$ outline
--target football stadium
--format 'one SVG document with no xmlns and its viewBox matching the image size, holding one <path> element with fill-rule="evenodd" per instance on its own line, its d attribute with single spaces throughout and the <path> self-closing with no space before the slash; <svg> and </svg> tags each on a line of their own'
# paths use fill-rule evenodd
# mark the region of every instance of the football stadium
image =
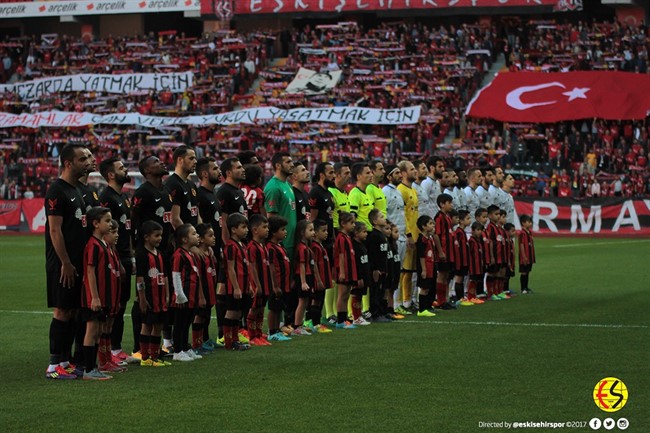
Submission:
<svg viewBox="0 0 650 433">
<path fill-rule="evenodd" d="M 352 432 L 607 431 L 650 432 L 648 368 L 650 252 L 650 26 L 650 6 L 646 0 L 2 0 L 0 4 L 0 306 L 1 379 L 0 424 L 6 432 L 97 431 Z"/>
</svg>

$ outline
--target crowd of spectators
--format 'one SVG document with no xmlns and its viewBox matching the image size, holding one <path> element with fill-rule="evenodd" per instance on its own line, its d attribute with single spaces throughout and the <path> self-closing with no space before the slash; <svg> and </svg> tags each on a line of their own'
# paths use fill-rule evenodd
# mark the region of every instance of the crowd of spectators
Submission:
<svg viewBox="0 0 650 433">
<path fill-rule="evenodd" d="M 138 126 L 97 125 L 81 128 L 0 128 L 0 198 L 19 198 L 25 191 L 41 197 L 49 181 L 56 176 L 58 151 L 65 143 L 77 140 L 88 142 L 99 160 L 117 154 L 135 169 L 134 162 L 152 151 L 169 164 L 174 147 L 182 143 L 196 147 L 198 155 L 211 154 L 218 157 L 253 148 L 263 161 L 276 151 L 286 150 L 311 161 L 382 157 L 388 164 L 405 157 L 414 159 L 436 151 L 458 170 L 484 164 L 499 164 L 519 174 L 516 194 L 570 196 L 640 195 L 648 192 L 648 120 L 617 122 L 593 120 L 543 125 L 507 124 L 463 118 L 463 111 L 499 53 L 504 53 L 509 67 L 544 71 L 611 68 L 647 73 L 647 28 L 635 29 L 607 23 L 561 25 L 546 21 L 514 22 L 502 28 L 475 24 L 433 26 L 399 21 L 366 28 L 353 22 L 310 26 L 283 32 L 260 31 L 245 33 L 225 30 L 193 38 L 171 31 L 126 38 L 108 38 L 91 41 L 56 35 L 8 39 L 0 43 L 0 82 L 14 83 L 35 78 L 83 73 L 194 72 L 193 86 L 183 93 L 146 91 L 129 94 L 105 94 L 74 92 L 50 94 L 28 102 L 9 92 L 3 94 L 0 110 L 17 114 L 52 110 L 93 112 L 102 114 L 132 112 L 162 116 L 181 116 L 201 113 L 214 114 L 252 106 L 269 105 L 283 108 L 341 106 L 388 108 L 421 105 L 423 114 L 418 124 L 401 126 L 304 123 L 146 128 Z M 333 92 L 313 95 L 289 95 L 283 92 L 300 67 L 322 72 L 341 71 L 341 78 Z M 288 56 L 274 60 L 275 50 Z"/>
</svg>

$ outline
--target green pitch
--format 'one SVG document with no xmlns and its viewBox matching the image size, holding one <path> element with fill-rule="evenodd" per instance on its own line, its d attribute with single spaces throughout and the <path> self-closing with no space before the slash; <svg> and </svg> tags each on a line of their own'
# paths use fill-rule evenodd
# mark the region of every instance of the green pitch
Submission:
<svg viewBox="0 0 650 433">
<path fill-rule="evenodd" d="M 647 373 L 650 356 L 650 239 L 536 239 L 538 262 L 529 281 L 536 294 L 442 313 L 431 319 L 408 318 L 400 323 L 371 325 L 367 328 L 301 338 L 241 353 L 220 351 L 197 362 L 156 369 L 135 367 L 107 382 L 48 381 L 43 377 L 48 360 L 48 334 L 50 319 L 45 303 L 43 237 L 0 236 L 0 383 L 2 387 L 0 422 L 3 432 L 44 431 L 102 432 L 153 431 L 192 432 L 451 432 L 502 431 L 506 428 L 480 429 L 479 422 L 562 422 L 625 417 L 630 421 L 628 432 L 650 432 L 650 380 Z M 610 415 L 596 407 L 592 395 L 596 383 L 609 375 L 623 380 L 630 392 L 625 408 Z M 125 348 L 131 348 L 131 322 L 126 323 Z M 579 428 L 560 428 L 553 431 L 594 431 L 587 426 Z M 549 428 L 535 428 L 536 433 L 553 430 Z M 511 283 L 518 290 L 518 275 Z"/>
</svg>

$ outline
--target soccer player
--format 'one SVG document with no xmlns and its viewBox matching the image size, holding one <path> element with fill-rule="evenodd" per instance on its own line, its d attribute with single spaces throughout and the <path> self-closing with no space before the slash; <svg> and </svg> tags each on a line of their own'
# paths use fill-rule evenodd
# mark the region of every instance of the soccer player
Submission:
<svg viewBox="0 0 650 433">
<path fill-rule="evenodd" d="M 328 250 L 325 246 L 328 238 L 328 223 L 320 219 L 314 220 L 314 238 L 310 246 L 313 254 L 315 265 L 318 271 L 318 277 L 313 295 L 308 317 L 311 322 L 313 332 L 324 333 L 333 332 L 328 328 L 321 324 L 322 308 L 327 292 L 332 290 L 332 272 L 331 263 Z"/>
<path fill-rule="evenodd" d="M 519 234 L 518 238 L 519 252 L 519 262 L 520 282 L 522 294 L 532 294 L 532 291 L 528 285 L 529 279 L 529 275 L 535 262 L 535 254 L 534 241 L 532 235 L 532 218 L 528 215 L 522 215 L 520 219 L 522 229 Z"/>
<path fill-rule="evenodd" d="M 297 221 L 295 196 L 291 186 L 287 181 L 288 177 L 293 173 L 294 164 L 290 155 L 288 152 L 279 152 L 273 155 L 271 162 L 274 171 L 274 175 L 267 183 L 264 190 L 265 198 L 265 206 L 268 215 L 279 215 L 288 220 L 287 231 L 287 236 L 283 243 L 290 257 L 293 257 L 294 239 Z"/>
<path fill-rule="evenodd" d="M 215 244 L 212 248 L 217 262 L 217 291 L 215 308 L 216 312 L 218 332 L 218 339 L 223 336 L 222 329 L 225 310 L 225 292 L 224 288 L 225 280 L 225 271 L 223 267 L 223 248 L 222 227 L 219 202 L 213 190 L 220 181 L 221 173 L 215 159 L 211 157 L 202 158 L 197 161 L 196 171 L 200 184 L 197 189 L 199 214 L 203 222 L 210 224 L 215 235 Z M 203 338 L 207 345 L 213 347 L 218 345 L 211 339 L 209 333 L 210 315 L 208 315 Z"/>
<path fill-rule="evenodd" d="M 144 221 L 154 221 L 163 227 L 162 240 L 158 249 L 162 255 L 166 269 L 171 269 L 171 257 L 174 251 L 173 242 L 172 211 L 172 197 L 163 183 L 163 177 L 168 174 L 166 167 L 158 157 L 148 156 L 139 161 L 139 170 L 146 181 L 135 191 L 132 202 L 131 217 L 137 243 L 142 244 L 142 237 L 139 232 Z M 133 328 L 134 346 L 132 357 L 139 358 L 139 331 L 141 327 L 140 310 L 135 303 L 131 311 Z M 170 314 L 163 330 L 163 351 L 167 354 L 171 354 L 172 340 L 172 333 L 169 325 L 173 320 Z"/>
<path fill-rule="evenodd" d="M 174 322 L 173 327 L 174 349 L 173 360 L 185 362 L 203 358 L 200 354 L 192 349 L 189 342 L 189 331 L 197 311 L 206 307 L 206 301 L 203 290 L 196 257 L 190 250 L 199 246 L 199 237 L 193 225 L 187 223 L 177 227 L 175 236 L 177 248 L 172 257 L 172 280 L 173 290 L 170 303 L 174 310 Z"/>
<path fill-rule="evenodd" d="M 221 173 L 225 180 L 216 193 L 217 201 L 220 207 L 220 213 L 222 224 L 222 240 L 224 247 L 230 237 L 230 231 L 227 226 L 223 221 L 227 221 L 231 214 L 238 213 L 246 218 L 247 212 L 247 206 L 244 194 L 240 188 L 245 178 L 245 171 L 240 161 L 235 156 L 224 160 L 221 164 L 220 169 Z"/>
<path fill-rule="evenodd" d="M 412 185 L 415 181 L 417 177 L 417 172 L 413 164 L 408 161 L 403 161 L 398 165 L 402 174 L 402 182 L 396 187 L 401 194 L 404 204 L 404 217 L 406 225 L 405 232 L 406 241 L 402 244 L 397 243 L 401 247 L 400 254 L 402 261 L 402 268 L 400 280 L 401 297 L 398 301 L 398 305 L 395 311 L 401 314 L 411 314 L 415 311 L 411 304 L 412 298 L 412 289 L 413 285 L 412 278 L 416 268 L 415 245 L 419 232 L 417 226 L 419 204 L 417 194 Z"/>
<path fill-rule="evenodd" d="M 490 242 L 485 230 L 485 229 L 489 223 L 488 212 L 486 208 L 478 208 L 475 213 L 474 218 L 475 222 L 481 223 L 481 234 L 483 241 L 482 251 L 484 255 L 483 260 L 484 277 L 487 279 L 487 268 L 491 260 L 491 255 Z M 477 296 L 481 299 L 486 298 L 485 288 L 483 283 L 477 286 Z"/>
<path fill-rule="evenodd" d="M 385 317 L 388 312 L 385 296 L 385 292 L 388 287 L 384 284 L 388 268 L 388 262 L 389 244 L 384 232 L 386 220 L 380 209 L 375 208 L 370 212 L 368 216 L 373 228 L 372 231 L 368 234 L 366 242 L 368 251 L 368 259 L 371 273 L 370 280 L 367 284 L 370 290 L 370 311 L 373 322 L 388 322 L 391 320 Z"/>
<path fill-rule="evenodd" d="M 250 280 L 254 293 L 251 307 L 246 321 L 251 345 L 262 346 L 266 346 L 271 345 L 263 334 L 264 314 L 269 294 L 271 284 L 271 276 L 268 255 L 268 251 L 265 245 L 269 235 L 269 226 L 267 218 L 259 214 L 251 216 L 249 220 L 249 227 L 251 235 L 251 239 L 247 246 L 247 252 L 250 263 Z"/>
<path fill-rule="evenodd" d="M 511 174 L 507 174 L 504 179 L 501 191 L 501 195 L 503 199 L 503 205 L 499 207 L 506 211 L 506 221 L 514 225 L 516 217 L 516 213 L 514 200 L 512 194 L 512 189 L 514 188 L 515 182 L 514 178 Z"/>
<path fill-rule="evenodd" d="M 440 181 L 445 170 L 445 165 L 443 159 L 437 156 L 433 156 L 426 160 L 427 176 L 420 184 L 424 191 L 428 196 L 430 207 L 426 214 L 434 215 L 439 211 L 436 200 L 437 196 L 441 194 L 442 190 Z"/>
<path fill-rule="evenodd" d="M 285 218 L 278 216 L 271 216 L 268 218 L 269 224 L 269 241 L 267 245 L 269 265 L 271 272 L 271 283 L 272 291 L 269 295 L 268 306 L 269 310 L 267 318 L 269 332 L 267 339 L 269 341 L 287 341 L 292 339 L 280 331 L 280 313 L 285 309 L 286 301 L 289 296 L 291 288 L 291 263 L 282 242 L 286 237 L 286 230 L 287 222 Z M 289 319 L 285 313 L 285 323 L 292 323 Z"/>
<path fill-rule="evenodd" d="M 387 220 L 385 234 L 389 242 L 388 265 L 388 270 L 384 284 L 386 287 L 387 317 L 392 320 L 400 320 L 406 317 L 395 312 L 394 305 L 394 296 L 399 284 L 401 265 L 401 261 L 399 255 L 397 242 L 400 236 L 399 228 L 393 223 Z"/>
<path fill-rule="evenodd" d="M 181 145 L 174 150 L 173 159 L 175 166 L 174 173 L 169 176 L 165 182 L 165 186 L 170 192 L 172 199 L 172 225 L 175 231 L 183 224 L 190 224 L 195 226 L 202 222 L 198 210 L 198 203 L 196 187 L 192 181 L 187 178 L 195 171 L 197 163 L 195 151 L 190 147 L 185 145 Z"/>
<path fill-rule="evenodd" d="M 488 188 L 488 192 L 492 199 L 492 204 L 498 205 L 500 209 L 505 209 L 504 205 L 505 199 L 505 195 L 503 191 L 503 185 L 505 178 L 504 172 L 502 167 L 496 165 L 493 169 L 494 176 L 493 174 L 492 182 Z"/>
<path fill-rule="evenodd" d="M 353 329 L 357 327 L 347 320 L 347 310 L 351 287 L 357 284 L 358 278 L 358 273 L 354 247 L 350 236 L 353 234 L 355 223 L 354 215 L 347 212 L 341 212 L 339 216 L 340 230 L 337 235 L 334 250 L 334 267 L 337 278 L 338 293 L 337 300 L 337 322 L 336 327 L 343 329 Z"/>
<path fill-rule="evenodd" d="M 316 167 L 314 176 L 312 180 L 312 187 L 309 193 L 310 219 L 312 221 L 321 220 L 327 222 L 327 237 L 323 244 L 330 258 L 333 258 L 334 227 L 334 200 L 332 194 L 328 189 L 335 187 L 334 180 L 335 176 L 333 166 L 329 163 L 319 163 Z M 326 316 L 332 324 L 336 323 L 336 289 L 335 287 L 325 291 L 325 297 L 324 301 Z M 332 281 L 328 282 L 324 282 L 328 288 L 333 286 Z"/>
<path fill-rule="evenodd" d="M 227 271 L 226 288 L 227 299 L 226 304 L 227 310 L 225 315 L 223 328 L 226 350 L 246 350 L 250 348 L 249 344 L 239 342 L 239 327 L 242 311 L 243 297 L 251 297 L 249 274 L 249 265 L 247 252 L 242 242 L 248 235 L 248 220 L 242 214 L 234 213 L 229 215 L 226 224 L 229 234 L 224 250 L 225 267 Z"/>
<path fill-rule="evenodd" d="M 84 202 L 85 212 L 89 210 L 93 207 L 100 207 L 100 202 L 97 188 L 88 182 L 89 174 L 97 170 L 96 160 L 94 156 L 88 148 L 84 146 L 84 150 L 90 162 L 90 165 L 86 172 L 79 180 L 77 187 L 82 195 Z"/>
<path fill-rule="evenodd" d="M 478 185 L 475 191 L 479 198 L 479 202 L 480 206 L 486 208 L 494 203 L 493 197 L 489 192 L 489 187 L 493 184 L 494 180 L 494 171 L 492 167 L 487 166 L 481 169 L 481 181 Z"/>
<path fill-rule="evenodd" d="M 166 320 L 169 302 L 169 286 L 162 254 L 157 250 L 162 240 L 163 230 L 161 225 L 153 221 L 146 221 L 141 228 L 142 244 L 136 248 L 136 285 L 138 296 L 138 304 L 142 319 L 142 323 L 139 340 L 141 359 L 140 365 L 146 367 L 162 367 L 170 364 L 159 359 L 160 351 L 162 326 Z"/>
<path fill-rule="evenodd" d="M 468 240 L 466 234 L 467 227 L 471 225 L 471 218 L 467 210 L 460 210 L 458 213 L 459 224 L 453 234 L 454 250 L 454 259 L 453 274 L 455 295 L 455 299 L 457 303 L 463 306 L 471 306 L 475 305 L 465 297 L 464 288 L 464 279 L 468 274 L 470 254 Z"/>
<path fill-rule="evenodd" d="M 467 175 L 468 184 L 464 191 L 466 196 L 467 202 L 467 209 L 470 213 L 470 215 L 475 215 L 477 209 L 481 207 L 479 195 L 478 197 L 476 190 L 482 182 L 482 174 L 480 169 L 476 168 L 472 168 L 468 170 Z"/>
<path fill-rule="evenodd" d="M 417 173 L 416 179 L 412 185 L 416 192 L 418 197 L 418 215 L 428 215 L 432 217 L 435 215 L 433 206 L 430 200 L 429 195 L 421 185 L 428 176 L 427 166 L 423 160 L 417 160 L 413 163 Z"/>
<path fill-rule="evenodd" d="M 86 173 L 90 167 L 90 160 L 83 145 L 70 144 L 63 147 L 60 154 L 61 173 L 60 178 L 54 181 L 47 190 L 45 197 L 46 226 L 45 233 L 47 299 L 48 307 L 53 309 L 53 317 L 49 329 L 50 362 L 46 372 L 46 379 L 74 379 L 83 372 L 79 370 L 75 373 L 69 362 L 73 343 L 76 332 L 75 315 L 80 306 L 83 269 L 83 249 L 79 247 L 86 240 L 86 228 L 85 209 L 82 196 L 77 187 L 78 179 Z"/>
<path fill-rule="evenodd" d="M 513 224 L 505 222 L 503 228 L 507 235 L 507 267 L 505 270 L 504 281 L 504 285 L 503 290 L 508 296 L 512 296 L 509 286 L 510 279 L 515 275 L 515 240 L 517 236 L 516 230 Z"/>
<path fill-rule="evenodd" d="M 366 191 L 367 195 L 372 199 L 374 207 L 382 212 L 382 213 L 386 218 L 387 207 L 385 194 L 379 186 L 380 182 L 384 181 L 386 173 L 383 163 L 379 160 L 374 160 L 369 163 L 369 166 L 372 172 L 372 182 L 367 186 Z"/>
<path fill-rule="evenodd" d="M 340 229 L 340 221 L 339 217 L 342 212 L 350 212 L 350 206 L 347 192 L 346 191 L 346 187 L 350 179 L 351 173 L 350 167 L 347 163 L 339 162 L 334 165 L 334 172 L 335 176 L 334 181 L 334 186 L 327 188 L 332 195 L 334 203 L 333 222 L 335 229 Z"/>
<path fill-rule="evenodd" d="M 246 164 L 244 167 L 245 177 L 241 188 L 244 193 L 248 211 L 248 216 L 259 214 L 266 216 L 266 210 L 264 207 L 264 192 L 261 186 L 263 182 L 263 169 L 257 164 Z"/>
<path fill-rule="evenodd" d="M 92 227 L 92 235 L 89 239 L 84 250 L 84 289 L 81 294 L 82 312 L 82 318 L 86 323 L 86 331 L 83 343 L 83 348 L 85 371 L 83 375 L 83 380 L 107 380 L 113 377 L 100 371 L 97 367 L 97 357 L 100 338 L 112 306 L 112 294 L 111 290 L 117 288 L 112 284 L 114 268 L 112 269 L 108 246 L 103 239 L 110 231 L 112 217 L 108 208 L 95 207 L 88 210 L 87 221 Z M 103 356 L 101 361 L 106 361 Z"/>
<path fill-rule="evenodd" d="M 447 194 L 440 194 L 437 199 L 437 203 L 440 210 L 435 217 L 435 227 L 434 240 L 437 252 L 437 259 L 436 268 L 438 273 L 436 280 L 436 305 L 440 308 L 446 310 L 452 309 L 455 307 L 447 301 L 447 291 L 449 279 L 449 274 L 452 269 L 454 263 L 453 232 L 453 224 L 449 215 L 453 206 L 452 202 L 453 198 Z"/>
<path fill-rule="evenodd" d="M 306 220 L 311 220 L 311 215 L 309 201 L 309 196 L 305 189 L 306 186 L 309 182 L 309 172 L 303 162 L 297 162 L 294 166 L 292 176 L 290 177 L 295 199 L 296 207 L 295 211 L 296 213 L 297 221 Z"/>
<path fill-rule="evenodd" d="M 435 246 L 433 238 L 435 230 L 435 223 L 432 217 L 428 215 L 423 215 L 419 217 L 417 222 L 420 233 L 417 240 L 416 249 L 417 285 L 419 290 L 418 307 L 417 317 L 434 317 L 436 314 L 432 311 L 433 297 L 435 282 Z"/>
<path fill-rule="evenodd" d="M 109 208 L 114 219 L 118 221 L 119 226 L 118 230 L 119 234 L 116 248 L 121 264 L 125 271 L 125 277 L 121 278 L 120 299 L 120 308 L 115 317 L 111 335 L 111 348 L 112 356 L 118 357 L 120 361 L 133 362 L 138 360 L 126 354 L 122 349 L 122 341 L 124 329 L 124 315 L 127 304 L 130 298 L 131 288 L 131 276 L 135 270 L 135 258 L 132 243 L 131 202 L 123 191 L 123 186 L 131 181 L 124 163 L 118 158 L 113 157 L 104 160 L 100 165 L 100 173 L 107 183 L 106 187 L 99 198 L 102 207 Z"/>
<path fill-rule="evenodd" d="M 470 256 L 468 272 L 469 276 L 468 282 L 467 297 L 469 301 L 475 304 L 481 304 L 485 302 L 476 296 L 478 292 L 483 292 L 482 288 L 485 269 L 485 255 L 484 251 L 485 245 L 483 233 L 483 226 L 480 222 L 476 221 L 471 226 L 472 234 L 468 242 L 469 252 Z"/>
</svg>

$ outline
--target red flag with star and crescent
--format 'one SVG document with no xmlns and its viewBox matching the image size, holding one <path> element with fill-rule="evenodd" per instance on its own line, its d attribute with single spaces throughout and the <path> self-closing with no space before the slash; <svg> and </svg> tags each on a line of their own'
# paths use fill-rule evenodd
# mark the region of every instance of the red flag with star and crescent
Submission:
<svg viewBox="0 0 650 433">
<path fill-rule="evenodd" d="M 543 123 L 590 118 L 621 120 L 644 119 L 650 111 L 650 75 L 621 72 L 576 72 L 554 73 L 528 72 L 507 72 L 498 74 L 492 82 L 480 90 L 474 97 L 466 109 L 466 117 L 487 118 L 505 122 L 528 122 Z"/>
</svg>

